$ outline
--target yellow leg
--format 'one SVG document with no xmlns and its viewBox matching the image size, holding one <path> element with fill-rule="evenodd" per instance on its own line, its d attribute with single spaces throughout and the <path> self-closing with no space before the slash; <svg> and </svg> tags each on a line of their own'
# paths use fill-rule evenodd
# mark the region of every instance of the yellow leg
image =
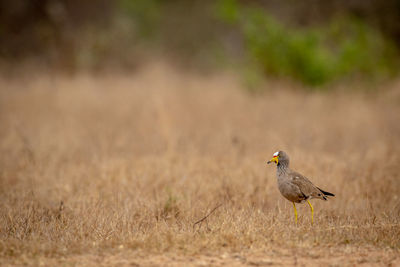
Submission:
<svg viewBox="0 0 400 267">
<path fill-rule="evenodd" d="M 314 211 L 313 207 L 309 201 L 308 199 L 307 202 L 309 204 L 311 211 L 311 224 L 313 224 L 313 217 Z"/>
<path fill-rule="evenodd" d="M 297 211 L 294 201 L 293 204 L 295 216 L 295 221 L 297 225 L 297 217 L 298 219 Z"/>
</svg>

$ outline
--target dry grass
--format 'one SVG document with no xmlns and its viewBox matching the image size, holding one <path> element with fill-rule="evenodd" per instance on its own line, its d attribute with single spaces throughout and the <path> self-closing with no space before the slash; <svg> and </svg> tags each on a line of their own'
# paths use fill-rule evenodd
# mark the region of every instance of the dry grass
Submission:
<svg viewBox="0 0 400 267">
<path fill-rule="evenodd" d="M 307 93 L 275 83 L 264 94 L 248 95 L 230 75 L 204 77 L 172 71 L 162 64 L 152 66 L 135 75 L 78 76 L 72 77 L 61 76 L 27 75 L 21 78 L 1 78 L 0 83 L 0 264 L 122 265 L 127 264 L 211 265 L 332 264 L 399 264 L 400 208 L 400 86 L 395 84 L 380 94 L 350 93 L 340 90 L 333 93 Z M 295 227 L 291 203 L 281 197 L 276 186 L 275 168 L 264 163 L 278 148 L 287 151 L 291 157 L 292 167 L 303 173 L 323 189 L 336 193 L 337 197 L 325 202 L 315 200 L 315 225 L 311 228 L 308 205 L 299 206 L 299 225 Z M 201 224 L 192 225 L 219 204 L 223 204 Z"/>
</svg>

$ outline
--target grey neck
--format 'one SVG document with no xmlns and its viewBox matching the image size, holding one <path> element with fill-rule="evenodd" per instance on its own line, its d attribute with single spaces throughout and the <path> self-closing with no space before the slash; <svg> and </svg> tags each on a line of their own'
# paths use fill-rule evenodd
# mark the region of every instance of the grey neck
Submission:
<svg viewBox="0 0 400 267">
<path fill-rule="evenodd" d="M 288 172 L 289 168 L 289 163 L 286 161 L 280 161 L 277 165 L 277 169 L 278 173 L 284 173 Z"/>
</svg>

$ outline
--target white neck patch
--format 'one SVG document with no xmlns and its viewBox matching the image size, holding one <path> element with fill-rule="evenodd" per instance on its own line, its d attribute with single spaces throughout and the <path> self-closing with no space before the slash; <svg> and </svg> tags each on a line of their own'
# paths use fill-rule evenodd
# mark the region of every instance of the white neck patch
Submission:
<svg viewBox="0 0 400 267">
<path fill-rule="evenodd" d="M 276 152 L 272 155 L 274 156 L 278 156 L 279 152 L 280 151 Z"/>
</svg>

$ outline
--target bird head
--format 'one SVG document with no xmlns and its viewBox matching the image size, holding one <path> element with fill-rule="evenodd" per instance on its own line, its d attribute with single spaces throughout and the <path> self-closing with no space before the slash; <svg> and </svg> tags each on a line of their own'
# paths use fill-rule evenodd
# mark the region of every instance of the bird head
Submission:
<svg viewBox="0 0 400 267">
<path fill-rule="evenodd" d="M 289 157 L 287 155 L 284 151 L 278 151 L 274 153 L 272 159 L 267 162 L 267 164 L 274 163 L 276 163 L 278 165 L 280 163 L 287 164 L 288 166 L 289 161 Z"/>
<path fill-rule="evenodd" d="M 272 159 L 267 162 L 267 164 L 273 163 L 273 162 L 277 164 L 278 164 L 279 160 L 279 158 L 280 154 L 279 156 L 280 151 L 276 152 L 273 154 L 273 155 Z"/>
</svg>

